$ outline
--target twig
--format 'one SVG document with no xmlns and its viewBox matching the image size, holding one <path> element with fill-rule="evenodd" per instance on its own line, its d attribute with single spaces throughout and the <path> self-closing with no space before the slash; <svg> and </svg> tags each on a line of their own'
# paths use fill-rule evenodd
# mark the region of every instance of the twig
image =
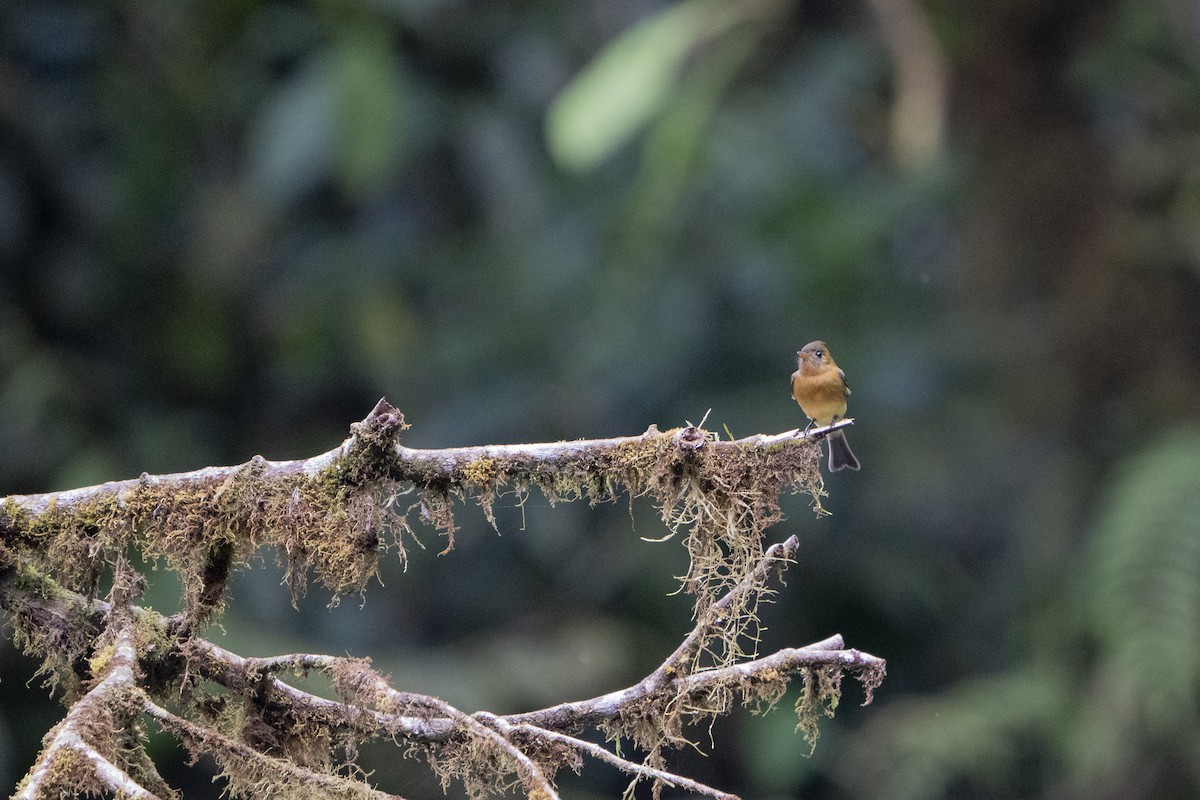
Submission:
<svg viewBox="0 0 1200 800">
<path fill-rule="evenodd" d="M 651 677 L 662 680 L 669 676 L 678 674 L 683 667 L 692 660 L 709 636 L 712 628 L 719 623 L 720 615 L 744 595 L 756 591 L 761 591 L 766 574 L 773 568 L 782 568 L 792 560 L 799 545 L 798 537 L 792 536 L 783 542 L 770 546 L 751 570 L 730 590 L 713 604 L 707 618 L 699 620 L 694 628 L 679 646 L 660 666 Z M 651 691 L 658 686 L 650 686 Z"/>
<path fill-rule="evenodd" d="M 516 762 L 520 779 L 528 794 L 541 800 L 558 800 L 558 794 L 539 766 L 498 730 L 496 725 L 486 724 L 497 719 L 494 715 L 483 713 L 471 716 L 437 698 L 396 691 L 380 678 L 377 682 L 376 691 L 401 707 L 406 707 L 417 701 L 445 716 L 455 723 L 465 728 L 473 735 L 489 742 Z"/>
<path fill-rule="evenodd" d="M 881 678 L 887 663 L 882 659 L 856 649 L 832 648 L 834 642 L 841 644 L 841 636 L 837 636 L 803 648 L 786 648 L 761 658 L 716 669 L 706 670 L 681 678 L 679 682 L 680 691 L 685 694 L 698 693 L 714 685 L 736 684 L 765 672 L 790 675 L 804 669 L 821 666 L 832 666 L 850 669 L 877 671 Z M 870 691 L 864 705 L 870 702 Z"/>
<path fill-rule="evenodd" d="M 790 561 L 798 547 L 798 540 L 795 536 L 769 547 L 747 575 L 712 605 L 714 613 L 697 621 L 696 626 L 670 656 L 652 673 L 633 686 L 588 700 L 570 702 L 523 714 L 509 715 L 509 722 L 526 723 L 549 729 L 571 730 L 583 725 L 591 725 L 617 716 L 622 708 L 653 694 L 687 673 L 683 668 L 703 645 L 710 627 L 719 619 L 719 612 L 733 604 L 744 594 L 753 590 L 772 568 L 780 567 Z"/>
<path fill-rule="evenodd" d="M 296 688 L 277 678 L 258 675 L 264 663 L 274 661 L 286 662 L 297 657 L 293 655 L 274 659 L 248 659 L 203 639 L 193 638 L 189 643 L 189 654 L 199 675 L 215 682 L 234 692 L 243 692 L 256 682 L 265 682 L 277 700 L 290 706 L 292 715 L 313 720 L 335 728 L 347 728 L 370 734 L 381 731 L 417 742 L 434 743 L 445 741 L 453 735 L 455 728 L 449 719 L 428 719 L 418 716 L 384 712 L 320 697 Z"/>
<path fill-rule="evenodd" d="M 601 746 L 572 736 L 552 731 L 530 724 L 508 725 L 508 730 L 536 738 L 559 742 L 616 767 L 624 772 L 645 778 L 656 780 L 668 786 L 681 788 L 692 793 L 724 800 L 739 800 L 738 796 L 727 793 L 673 773 L 629 761 L 618 756 Z"/>
<path fill-rule="evenodd" d="M 208 752 L 214 754 L 220 763 L 222 754 L 235 757 L 249 764 L 255 764 L 263 769 L 299 780 L 304 784 L 313 784 L 329 791 L 335 796 L 354 796 L 372 798 L 379 800 L 403 800 L 399 797 L 367 786 L 360 782 L 312 770 L 299 766 L 287 759 L 274 757 L 264 754 L 242 742 L 229 738 L 213 728 L 201 726 L 168 711 L 145 698 L 141 707 L 145 713 L 159 722 L 162 728 L 173 733 L 183 739 L 208 745 L 215 743 L 219 745 L 218 749 L 209 748 Z"/>
<path fill-rule="evenodd" d="M 558 794 L 539 766 L 486 721 L 496 719 L 491 714 L 470 715 L 437 698 L 426 695 L 398 691 L 372 672 L 369 689 L 375 705 L 397 709 L 392 713 L 369 709 L 358 703 L 334 703 L 298 690 L 277 679 L 273 680 L 273 687 L 293 700 L 311 707 L 334 707 L 343 714 L 352 709 L 355 715 L 366 714 L 381 728 L 393 734 L 427 742 L 448 740 L 456 729 L 463 729 L 502 751 L 518 765 L 518 773 L 527 790 L 540 790 L 543 800 L 557 800 Z M 317 654 L 291 654 L 265 658 L 241 658 L 224 650 L 221 655 L 237 662 L 244 674 L 275 672 L 283 670 L 319 670 L 336 679 L 347 667 L 361 675 L 368 671 L 355 660 Z M 442 719 L 436 721 L 405 713 L 416 708 L 424 709 L 439 715 Z M 211 654 L 216 654 L 216 645 L 204 648 Z"/>
</svg>

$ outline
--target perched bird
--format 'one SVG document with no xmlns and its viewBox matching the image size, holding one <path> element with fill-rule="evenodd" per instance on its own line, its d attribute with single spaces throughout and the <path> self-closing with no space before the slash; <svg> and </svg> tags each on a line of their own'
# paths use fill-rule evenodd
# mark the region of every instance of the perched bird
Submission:
<svg viewBox="0 0 1200 800">
<path fill-rule="evenodd" d="M 798 353 L 798 369 L 791 377 L 792 393 L 804 413 L 811 419 L 810 425 L 827 426 L 845 417 L 847 406 L 847 398 L 851 392 L 846 384 L 844 371 L 838 367 L 824 342 L 814 341 L 804 346 Z M 826 437 L 829 443 L 829 468 L 831 472 L 846 468 L 860 470 L 860 463 L 850 448 L 843 431 L 839 429 L 831 432 Z"/>
</svg>

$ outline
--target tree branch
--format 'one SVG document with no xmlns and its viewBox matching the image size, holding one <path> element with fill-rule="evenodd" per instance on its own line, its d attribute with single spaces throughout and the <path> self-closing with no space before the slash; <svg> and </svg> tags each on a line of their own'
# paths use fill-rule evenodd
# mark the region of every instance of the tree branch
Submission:
<svg viewBox="0 0 1200 800">
<path fill-rule="evenodd" d="M 730 711 L 736 701 L 776 703 L 796 675 L 805 681 L 797 711 L 807 739 L 815 738 L 815 718 L 835 705 L 844 671 L 855 672 L 869 701 L 886 668 L 876 656 L 846 648 L 840 636 L 758 658 L 757 606 L 775 592 L 771 581 L 793 561 L 797 537 L 763 548 L 765 528 L 782 518 L 778 499 L 783 488 L 804 488 L 821 511 L 818 437 L 853 420 L 810 431 L 795 430 L 725 442 L 696 426 L 601 440 L 420 450 L 399 444 L 404 415 L 382 400 L 338 448 L 306 460 L 272 462 L 257 456 L 243 465 L 115 482 L 78 490 L 5 498 L 0 505 L 0 605 L 13 615 L 16 641 L 42 657 L 51 683 L 62 682 L 71 705 L 21 787 L 22 797 L 48 797 L 67 773 L 83 788 L 145 799 L 173 794 L 154 770 L 138 736 L 143 714 L 222 765 L 234 794 L 285 793 L 302 783 L 327 796 L 392 798 L 353 773 L 357 743 L 379 736 L 421 747 L 444 782 L 461 779 L 474 797 L 519 784 L 531 798 L 558 800 L 553 777 L 565 765 L 577 770 L 587 755 L 635 776 L 709 797 L 733 797 L 665 769 L 664 749 L 688 742 L 684 728 Z M 311 570 L 336 593 L 362 589 L 377 566 L 381 529 L 411 530 L 397 498 L 415 488 L 422 518 L 453 537 L 452 498 L 474 496 L 490 520 L 492 500 L 501 488 L 539 488 L 552 501 L 581 497 L 593 502 L 652 493 L 671 532 L 685 528 L 692 565 L 684 586 L 696 595 L 695 626 L 655 670 L 632 686 L 583 700 L 517 714 L 465 713 L 434 697 L 397 690 L 364 659 L 304 653 L 246 659 L 202 637 L 203 625 L 221 612 L 228 575 L 265 544 L 277 547 L 295 596 Z M 125 558 L 131 548 L 180 572 L 184 584 L 183 609 L 169 617 L 132 603 L 141 580 Z M 639 765 L 577 736 L 586 728 L 629 740 L 647 755 Z M 277 674 L 313 670 L 329 676 L 339 699 L 323 698 L 291 686 Z M 114 576 L 107 601 L 95 596 L 106 569 Z M 344 767 L 333 767 L 339 746 L 347 753 Z"/>
<path fill-rule="evenodd" d="M 315 786 L 335 798 L 371 798 L 375 800 L 403 800 L 397 796 L 371 788 L 359 781 L 300 766 L 287 759 L 269 756 L 241 742 L 228 737 L 211 727 L 198 725 L 166 710 L 148 699 L 143 699 L 142 710 L 158 722 L 164 731 L 170 732 L 186 742 L 198 753 L 203 752 L 212 754 L 223 767 L 236 792 L 248 797 L 262 794 L 265 788 L 267 796 L 286 796 L 288 786 L 295 793 L 302 787 L 309 789 Z M 231 761 L 241 762 L 235 766 L 230 765 Z"/>
<path fill-rule="evenodd" d="M 699 795 L 711 797 L 721 800 L 740 800 L 736 795 L 729 794 L 687 778 L 666 771 L 629 761 L 614 754 L 599 745 L 571 736 L 528 724 L 509 725 L 505 722 L 507 732 L 514 734 L 520 734 L 537 739 L 544 739 L 564 744 L 634 776 L 658 781 L 669 787 L 679 788 Z M 496 720 L 503 722 L 502 717 Z"/>
<path fill-rule="evenodd" d="M 750 661 L 700 672 L 682 678 L 679 683 L 681 694 L 691 694 L 701 692 L 716 685 L 741 685 L 764 673 L 779 673 L 792 675 L 806 668 L 823 667 L 841 667 L 870 673 L 870 681 L 863 684 L 867 695 L 863 705 L 869 704 L 873 697 L 872 692 L 886 673 L 886 663 L 883 659 L 855 649 L 846 649 L 839 634 L 821 642 L 801 648 L 786 648 L 764 657 Z"/>
<path fill-rule="evenodd" d="M 71 707 L 64 719 L 49 732 L 39 757 L 22 783 L 15 797 L 25 800 L 51 797 L 80 785 L 97 787 L 101 792 L 110 792 L 140 800 L 159 800 L 158 796 L 148 790 L 101 752 L 118 750 L 114 738 L 122 732 L 112 725 L 113 718 L 127 711 L 123 706 L 141 693 L 137 686 L 137 657 L 130 624 L 120 628 L 104 677 Z"/>
<path fill-rule="evenodd" d="M 416 482 L 455 481 L 462 478 L 469 466 L 486 459 L 506 464 L 509 478 L 535 481 L 547 472 L 588 466 L 596 457 L 614 453 L 630 445 L 666 441 L 688 451 L 707 447 L 718 452 L 764 448 L 796 442 L 815 441 L 830 432 L 854 424 L 851 417 L 826 426 L 805 430 L 797 428 L 775 434 L 757 434 L 733 441 L 722 441 L 694 426 L 660 432 L 654 424 L 639 436 L 521 444 L 470 446 L 435 449 L 419 449 L 402 446 L 394 437 L 406 427 L 401 414 L 383 399 L 363 421 L 352 426 L 352 435 L 332 450 L 305 459 L 273 461 L 257 455 L 243 464 L 161 475 L 149 475 L 70 490 L 0 498 L 0 532 L 13 526 L 13 512 L 18 509 L 36 515 L 52 507 L 62 512 L 108 497 L 120 498 L 145 488 L 180 488 L 219 485 L 249 472 L 260 478 L 302 475 L 314 477 L 370 446 L 383 434 L 385 445 L 377 449 L 381 458 L 374 472 L 352 476 L 362 480 L 374 480 L 386 475 L 394 480 Z"/>
</svg>

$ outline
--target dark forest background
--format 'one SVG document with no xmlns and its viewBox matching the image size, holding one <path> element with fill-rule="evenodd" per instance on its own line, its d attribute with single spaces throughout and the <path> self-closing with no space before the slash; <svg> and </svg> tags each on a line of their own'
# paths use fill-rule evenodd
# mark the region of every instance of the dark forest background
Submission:
<svg viewBox="0 0 1200 800">
<path fill-rule="evenodd" d="M 407 444 L 426 447 L 630 435 L 693 421 L 740 436 L 803 424 L 787 386 L 799 346 L 824 338 L 850 378 L 853 443 L 864 470 L 828 477 L 827 519 L 796 497 L 772 537 L 801 536 L 801 557 L 767 619 L 766 650 L 843 633 L 850 644 L 889 659 L 889 677 L 868 709 L 853 685 L 810 758 L 787 705 L 764 718 L 740 713 L 716 726 L 712 754 L 678 753 L 677 767 L 751 798 L 1172 798 L 1200 794 L 1200 8 L 1194 0 L 840 2 L 596 0 L 41 1 L 0 0 L 0 494 L 38 492 L 250 459 L 307 457 L 334 447 L 383 394 L 408 416 Z M 371 657 L 398 688 L 437 693 L 464 710 L 517 711 L 624 687 L 658 664 L 690 627 L 688 598 L 671 595 L 685 560 L 680 542 L 647 543 L 665 532 L 649 503 L 551 506 L 539 497 L 498 510 L 499 535 L 468 507 L 452 554 L 428 531 L 406 569 L 385 557 L 383 584 L 332 609 L 317 588 L 293 611 L 270 552 L 235 583 L 221 643 L 247 656 L 308 650 Z M 30 679 L 35 663 L 0 644 L 0 787 L 19 781 L 61 709 Z M 379 787 L 412 798 L 441 795 L 422 763 L 381 747 L 365 751 Z M 164 775 L 190 797 L 216 796 L 209 763 L 188 770 L 171 740 L 155 738 Z M 569 797 L 616 797 L 625 781 L 597 764 L 563 786 Z M 156 571 L 146 602 L 174 611 L 178 586 Z"/>
</svg>

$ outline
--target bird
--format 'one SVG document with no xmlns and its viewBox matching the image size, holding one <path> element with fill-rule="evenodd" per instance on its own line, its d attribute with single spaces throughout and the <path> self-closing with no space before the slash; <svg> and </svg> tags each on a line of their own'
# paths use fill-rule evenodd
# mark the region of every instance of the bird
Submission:
<svg viewBox="0 0 1200 800">
<path fill-rule="evenodd" d="M 809 343 L 797 352 L 798 368 L 791 376 L 792 394 L 804 413 L 810 418 L 809 428 L 814 423 L 820 426 L 827 426 L 845 417 L 847 406 L 847 399 L 851 392 L 846 383 L 844 371 L 838 367 L 825 343 L 818 340 Z M 843 431 L 839 429 L 828 433 L 826 437 L 829 443 L 829 471 L 834 472 L 844 469 L 860 470 L 860 463 L 850 448 Z"/>
</svg>

